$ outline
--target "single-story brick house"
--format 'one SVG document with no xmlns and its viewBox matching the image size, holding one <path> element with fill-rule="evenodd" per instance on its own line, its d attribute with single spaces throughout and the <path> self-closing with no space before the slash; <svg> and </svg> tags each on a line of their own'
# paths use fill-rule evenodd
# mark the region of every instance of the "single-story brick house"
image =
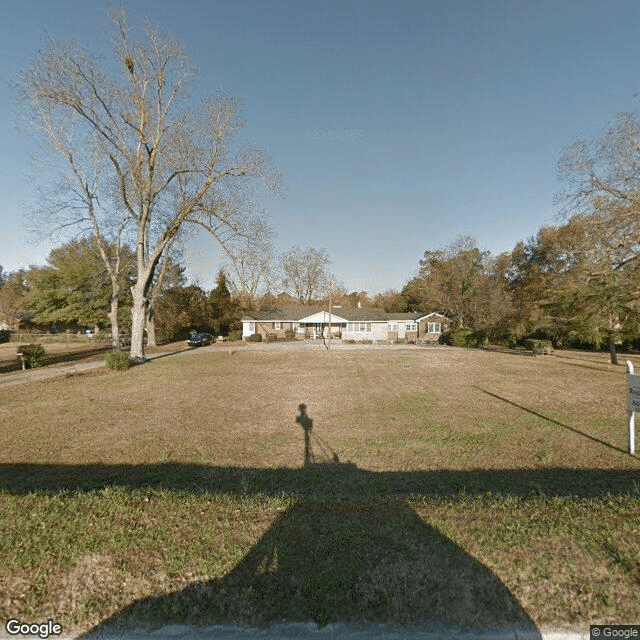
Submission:
<svg viewBox="0 0 640 640">
<path fill-rule="evenodd" d="M 450 320 L 437 312 L 388 313 L 378 308 L 353 308 L 333 307 L 330 315 L 327 308 L 298 306 L 300 307 L 271 308 L 250 312 L 242 318 L 242 336 L 244 340 L 257 333 L 264 339 L 271 334 L 280 339 L 290 338 L 301 339 L 326 337 L 331 325 L 331 336 L 346 340 L 388 342 L 407 341 L 412 342 L 417 340 L 433 342 L 437 342 L 441 334 L 449 328 Z"/>
</svg>

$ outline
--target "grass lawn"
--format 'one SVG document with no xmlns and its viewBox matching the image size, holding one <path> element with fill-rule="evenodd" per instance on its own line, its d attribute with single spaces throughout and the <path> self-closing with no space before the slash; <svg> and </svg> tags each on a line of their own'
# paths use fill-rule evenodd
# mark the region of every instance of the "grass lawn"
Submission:
<svg viewBox="0 0 640 640">
<path fill-rule="evenodd" d="M 450 348 L 322 350 L 276 345 L 199 351 L 156 360 L 123 373 L 103 369 L 0 389 L 0 620 L 57 621 L 74 634 L 100 626 L 158 626 L 172 621 L 203 625 L 227 622 L 267 625 L 286 620 L 381 622 L 403 625 L 446 624 L 469 628 L 507 626 L 586 629 L 590 623 L 637 623 L 640 609 L 640 460 L 627 454 L 625 368 L 608 365 L 606 355 L 561 352 L 546 357 Z M 311 423 L 301 420 L 301 403 Z"/>
</svg>

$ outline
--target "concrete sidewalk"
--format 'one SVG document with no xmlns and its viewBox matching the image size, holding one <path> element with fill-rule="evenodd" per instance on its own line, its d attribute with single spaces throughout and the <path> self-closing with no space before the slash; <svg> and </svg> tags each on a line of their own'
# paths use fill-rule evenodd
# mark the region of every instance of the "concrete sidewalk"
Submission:
<svg viewBox="0 0 640 640">
<path fill-rule="evenodd" d="M 589 640 L 589 632 L 555 631 L 543 631 L 520 629 L 512 629 L 497 631 L 467 631 L 443 628 L 408 629 L 396 628 L 386 625 L 356 626 L 344 624 L 331 624 L 321 628 L 312 623 L 288 623 L 274 626 L 264 629 L 219 625 L 199 629 L 178 625 L 169 625 L 154 631 L 135 630 L 111 635 L 100 632 L 85 636 L 89 640 L 278 640 L 282 639 L 291 640 Z"/>
<path fill-rule="evenodd" d="M 509 629 L 497 631 L 472 631 L 448 628 L 416 628 L 406 629 L 383 625 L 360 626 L 334 623 L 319 628 L 313 623 L 289 623 L 274 625 L 268 628 L 252 628 L 230 625 L 216 625 L 204 628 L 198 628 L 181 625 L 168 625 L 155 630 L 138 629 L 111 633 L 101 631 L 73 636 L 65 635 L 51 635 L 50 639 L 61 640 L 223 640 L 420 640 L 589 640 L 589 631 L 545 630 L 541 631 L 530 629 Z M 4 627 L 0 631 L 0 640 L 7 640 L 11 638 L 37 638 L 38 636 L 9 635 Z"/>
</svg>

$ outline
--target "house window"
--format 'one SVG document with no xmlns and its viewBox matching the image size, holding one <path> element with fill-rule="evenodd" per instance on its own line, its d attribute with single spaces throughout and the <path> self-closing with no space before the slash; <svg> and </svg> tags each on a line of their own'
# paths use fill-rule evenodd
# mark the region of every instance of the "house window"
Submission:
<svg viewBox="0 0 640 640">
<path fill-rule="evenodd" d="M 441 333 L 441 323 L 428 323 L 428 333 Z"/>
<path fill-rule="evenodd" d="M 398 323 L 390 323 L 390 330 L 393 331 L 398 331 Z"/>
<path fill-rule="evenodd" d="M 415 323 L 407 323 L 406 326 L 406 331 L 417 331 L 417 324 Z"/>
<path fill-rule="evenodd" d="M 347 323 L 347 330 L 351 332 L 371 332 L 371 322 L 354 322 L 352 323 Z"/>
<path fill-rule="evenodd" d="M 249 334 L 253 335 L 254 334 L 255 334 L 256 327 L 256 323 L 255 322 L 251 322 L 249 323 L 248 324 Z"/>
<path fill-rule="evenodd" d="M 294 322 L 293 324 L 292 322 L 292 327 L 293 331 L 298 332 L 300 331 L 300 323 L 296 322 Z"/>
<path fill-rule="evenodd" d="M 282 323 L 280 322 L 274 322 L 274 330 L 281 330 L 282 327 Z"/>
</svg>

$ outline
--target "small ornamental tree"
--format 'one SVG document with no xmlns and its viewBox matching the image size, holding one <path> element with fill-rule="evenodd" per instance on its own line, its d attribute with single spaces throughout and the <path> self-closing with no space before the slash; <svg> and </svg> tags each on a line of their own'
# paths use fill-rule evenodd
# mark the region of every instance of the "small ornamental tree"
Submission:
<svg viewBox="0 0 640 640">
<path fill-rule="evenodd" d="M 41 360 L 46 354 L 46 350 L 42 345 L 35 343 L 31 343 L 26 345 L 22 345 L 18 347 L 17 351 L 24 359 L 25 366 L 28 368 L 33 368 L 41 366 Z"/>
</svg>

